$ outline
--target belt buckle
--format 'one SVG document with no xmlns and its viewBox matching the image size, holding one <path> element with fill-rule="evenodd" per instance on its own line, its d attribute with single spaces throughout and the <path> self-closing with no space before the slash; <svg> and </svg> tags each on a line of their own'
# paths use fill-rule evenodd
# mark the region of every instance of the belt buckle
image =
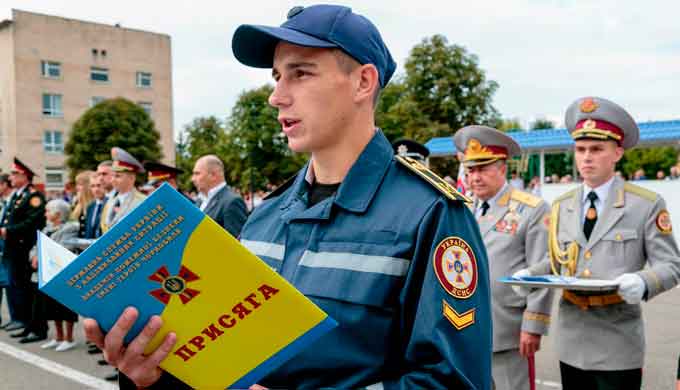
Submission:
<svg viewBox="0 0 680 390">
<path fill-rule="evenodd" d="M 603 296 L 590 296 L 587 298 L 589 306 L 603 306 L 604 304 L 604 300 Z"/>
</svg>

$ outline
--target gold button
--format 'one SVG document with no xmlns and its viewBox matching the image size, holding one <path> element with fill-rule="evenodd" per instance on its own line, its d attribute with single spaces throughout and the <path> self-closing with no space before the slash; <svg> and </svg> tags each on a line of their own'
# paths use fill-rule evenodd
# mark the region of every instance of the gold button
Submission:
<svg viewBox="0 0 680 390">
<path fill-rule="evenodd" d="M 590 251 L 586 251 L 584 255 L 585 259 L 590 259 L 592 255 Z"/>
<path fill-rule="evenodd" d="M 621 241 L 622 239 L 622 238 L 621 234 L 616 234 L 615 238 L 617 241 Z"/>
</svg>

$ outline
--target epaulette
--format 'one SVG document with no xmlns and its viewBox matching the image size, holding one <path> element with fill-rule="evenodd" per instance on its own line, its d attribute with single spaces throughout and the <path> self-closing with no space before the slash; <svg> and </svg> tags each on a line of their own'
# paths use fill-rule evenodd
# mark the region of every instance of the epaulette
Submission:
<svg viewBox="0 0 680 390">
<path fill-rule="evenodd" d="M 656 201 L 658 195 L 654 192 L 633 184 L 627 182 L 623 184 L 625 192 L 632 193 L 644 199 L 648 200 L 652 202 Z"/>
<path fill-rule="evenodd" d="M 560 202 L 574 196 L 578 190 L 579 189 L 573 189 L 555 199 L 554 202 Z"/>
<path fill-rule="evenodd" d="M 440 192 L 450 199 L 456 201 L 462 201 L 468 203 L 472 202 L 472 200 L 464 195 L 457 191 L 457 189 L 441 178 L 422 164 L 419 162 L 409 157 L 403 156 L 395 156 L 395 159 L 401 164 L 435 187 Z"/>
<path fill-rule="evenodd" d="M 542 199 L 529 193 L 523 191 L 517 190 L 513 190 L 511 194 L 511 199 L 515 200 L 528 206 L 534 208 L 538 206 L 541 203 Z"/>
<path fill-rule="evenodd" d="M 288 178 L 286 181 L 264 197 L 263 200 L 266 200 L 277 196 L 281 194 L 293 184 L 298 174 L 296 172 L 296 174 Z"/>
</svg>

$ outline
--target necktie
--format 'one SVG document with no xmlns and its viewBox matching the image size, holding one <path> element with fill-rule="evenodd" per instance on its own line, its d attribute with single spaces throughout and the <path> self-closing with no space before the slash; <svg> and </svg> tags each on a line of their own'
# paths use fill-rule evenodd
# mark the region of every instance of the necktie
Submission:
<svg viewBox="0 0 680 390">
<path fill-rule="evenodd" d="M 120 199 L 117 197 L 114 202 L 110 214 L 109 219 L 109 223 L 112 223 L 114 220 L 120 206 Z"/>
<path fill-rule="evenodd" d="M 490 207 L 490 206 L 487 201 L 484 201 L 481 206 L 482 212 L 481 216 L 485 216 L 487 212 Z"/>
<path fill-rule="evenodd" d="M 587 199 L 590 200 L 590 205 L 586 213 L 585 221 L 583 227 L 583 231 L 586 238 L 588 240 L 597 221 L 597 211 L 595 206 L 595 202 L 598 198 L 597 194 L 593 190 L 587 195 Z"/>
<path fill-rule="evenodd" d="M 97 230 L 96 222 L 100 214 L 103 202 L 101 202 L 97 201 L 94 212 L 92 216 L 91 225 L 92 231 L 87 233 L 91 236 L 87 238 L 94 238 L 96 230 Z"/>
</svg>

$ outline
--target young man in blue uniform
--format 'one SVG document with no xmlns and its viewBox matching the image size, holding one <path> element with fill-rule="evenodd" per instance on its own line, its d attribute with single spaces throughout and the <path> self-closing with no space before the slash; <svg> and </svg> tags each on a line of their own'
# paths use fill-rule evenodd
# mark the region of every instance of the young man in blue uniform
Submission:
<svg viewBox="0 0 680 390">
<path fill-rule="evenodd" d="M 374 108 L 378 92 L 388 82 L 396 67 L 375 26 L 346 7 L 322 5 L 292 9 L 282 27 L 243 25 L 236 30 L 232 45 L 236 59 L 247 65 L 271 69 L 277 86 L 268 101 L 279 111 L 279 121 L 293 151 L 311 153 L 310 162 L 292 179 L 272 193 L 248 220 L 241 233 L 240 241 L 340 323 L 338 327 L 260 381 L 263 387 L 295 389 L 345 388 L 391 389 L 491 389 L 491 316 L 487 258 L 477 225 L 464 203 L 465 198 L 419 163 L 407 157 L 394 157 L 390 143 L 374 123 Z M 178 388 L 180 384 L 156 367 L 175 342 L 172 332 L 157 350 L 146 357 L 140 354 L 162 321 L 152 317 L 146 328 L 126 349 L 122 348 L 122 338 L 136 318 L 136 312 L 128 308 L 105 339 L 92 320 L 86 324 L 89 338 L 103 347 L 108 360 L 115 365 L 137 385 L 154 388 Z"/>
</svg>

